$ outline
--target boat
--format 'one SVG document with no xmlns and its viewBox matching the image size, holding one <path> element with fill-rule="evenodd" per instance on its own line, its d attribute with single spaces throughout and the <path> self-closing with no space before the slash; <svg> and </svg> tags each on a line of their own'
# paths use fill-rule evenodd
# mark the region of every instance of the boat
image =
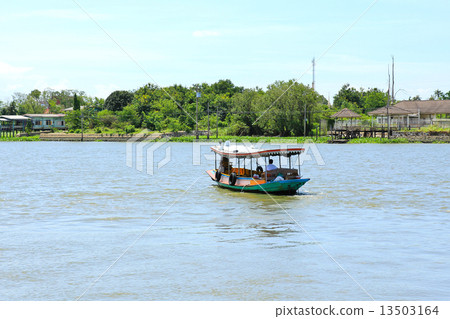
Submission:
<svg viewBox="0 0 450 319">
<path fill-rule="evenodd" d="M 309 178 L 302 178 L 300 167 L 300 154 L 305 150 L 302 148 L 293 148 L 259 149 L 251 146 L 232 144 L 228 142 L 210 148 L 215 153 L 215 169 L 207 170 L 207 174 L 221 187 L 237 191 L 246 192 L 256 192 L 270 194 L 296 194 L 298 189 L 310 180 Z M 282 168 L 282 162 L 281 157 L 287 157 L 288 167 Z M 292 168 L 293 162 L 292 157 L 297 158 L 298 168 Z M 278 160 L 279 167 L 272 164 L 274 158 Z M 261 161 L 265 161 L 261 166 Z"/>
</svg>

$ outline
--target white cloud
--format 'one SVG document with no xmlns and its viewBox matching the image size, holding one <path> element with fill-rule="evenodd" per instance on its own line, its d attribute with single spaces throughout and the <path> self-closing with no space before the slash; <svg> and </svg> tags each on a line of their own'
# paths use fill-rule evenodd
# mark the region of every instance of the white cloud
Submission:
<svg viewBox="0 0 450 319">
<path fill-rule="evenodd" d="M 217 31 L 209 30 L 197 30 L 199 31 L 195 31 L 191 34 L 195 37 L 215 37 L 220 35 L 221 34 Z"/>
<path fill-rule="evenodd" d="M 13 66 L 7 63 L 3 62 L 0 61 L 0 74 L 2 75 L 13 76 L 18 76 L 23 75 L 23 74 L 32 70 L 32 68 L 28 67 L 19 67 Z"/>
<path fill-rule="evenodd" d="M 16 91 L 22 87 L 22 85 L 20 84 L 11 84 L 6 86 L 6 91 Z"/>
</svg>

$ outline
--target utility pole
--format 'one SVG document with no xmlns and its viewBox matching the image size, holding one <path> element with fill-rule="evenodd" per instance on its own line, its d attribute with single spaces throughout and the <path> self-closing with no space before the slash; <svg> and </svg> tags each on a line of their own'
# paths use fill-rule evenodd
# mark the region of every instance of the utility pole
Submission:
<svg viewBox="0 0 450 319">
<path fill-rule="evenodd" d="M 394 102 L 395 95 L 394 84 L 394 56 L 392 56 L 392 100 L 391 98 L 392 102 Z"/>
<path fill-rule="evenodd" d="M 388 83 L 389 81 L 388 88 L 388 95 L 387 108 L 386 106 L 387 112 L 387 121 L 388 129 L 387 136 L 389 140 L 390 138 L 390 116 L 389 112 L 390 100 L 390 81 L 389 66 L 388 68 Z"/>
<path fill-rule="evenodd" d="M 312 90 L 315 90 L 315 58 L 313 58 L 312 63 L 313 72 L 312 85 Z"/>
</svg>

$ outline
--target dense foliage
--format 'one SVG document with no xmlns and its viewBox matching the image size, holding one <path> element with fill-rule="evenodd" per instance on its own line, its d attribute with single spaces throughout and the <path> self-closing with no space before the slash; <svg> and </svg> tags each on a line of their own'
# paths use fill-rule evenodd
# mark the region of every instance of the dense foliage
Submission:
<svg viewBox="0 0 450 319">
<path fill-rule="evenodd" d="M 292 80 L 287 82 L 279 81 L 269 86 L 266 91 L 259 89 L 246 89 L 236 86 L 229 80 L 222 80 L 210 85 L 205 83 L 188 88 L 178 85 L 160 89 L 150 84 L 143 87 L 134 92 L 134 99 L 130 104 L 124 107 L 122 111 L 116 113 L 119 121 L 123 121 L 152 130 L 165 131 L 189 131 L 195 129 L 196 107 L 196 90 L 202 93 L 198 101 L 198 111 L 199 125 L 201 129 L 206 129 L 208 124 L 208 113 L 211 127 L 215 127 L 217 122 L 219 127 L 225 129 L 225 134 L 244 135 L 273 135 L 288 136 L 310 134 L 321 112 L 326 108 L 326 100 L 307 86 L 297 83 Z M 305 128 L 305 118 L 307 124 Z"/>
<path fill-rule="evenodd" d="M 120 111 L 124 108 L 123 107 L 127 105 L 131 102 L 133 98 L 133 94 L 127 91 L 113 91 L 115 92 L 111 93 L 105 101 L 104 107 L 109 110 L 112 111 Z"/>
<path fill-rule="evenodd" d="M 77 99 L 81 105 L 88 105 L 99 110 L 103 109 L 104 99 L 88 97 L 83 91 L 71 90 L 66 90 L 56 91 L 51 89 L 47 89 L 42 92 L 38 90 L 34 90 L 28 94 L 18 93 L 14 93 L 11 101 L 7 103 L 0 101 L 0 112 L 2 115 L 35 114 L 42 114 L 47 108 L 52 113 L 64 113 L 66 109 L 74 107 L 75 100 L 73 96 L 77 95 Z"/>
<path fill-rule="evenodd" d="M 349 85 L 350 84 L 345 84 L 338 93 L 334 96 L 333 105 L 337 109 L 347 108 L 359 113 L 365 113 L 369 112 L 377 108 L 382 107 L 387 105 L 388 100 L 388 96 L 387 92 L 383 92 L 376 88 L 370 89 L 366 91 L 362 88 L 359 90 L 357 90 Z"/>
<path fill-rule="evenodd" d="M 74 98 L 73 111 L 77 111 L 80 110 L 81 107 L 80 100 L 77 96 L 77 95 L 75 92 Z"/>
<path fill-rule="evenodd" d="M 153 131 L 195 131 L 196 108 L 198 102 L 198 121 L 200 130 L 206 130 L 209 122 L 212 132 L 218 125 L 221 135 L 260 136 L 309 136 L 317 134 L 320 126 L 324 131 L 327 122 L 332 121 L 330 115 L 345 107 L 365 115 L 370 111 L 387 104 L 388 94 L 376 88 L 358 90 L 345 83 L 333 99 L 334 106 L 330 107 L 329 102 L 308 86 L 294 81 L 278 81 L 270 85 L 264 90 L 260 88 L 247 88 L 236 86 L 229 80 L 221 80 L 212 84 L 201 83 L 188 87 L 177 85 L 161 88 L 149 83 L 133 91 L 116 91 L 111 93 L 106 100 L 89 97 L 83 91 L 69 90 L 56 91 L 52 90 L 34 90 L 28 94 L 16 93 L 12 96 L 12 101 L 6 103 L 0 102 L 0 114 L 10 114 L 43 113 L 47 108 L 50 113 L 66 113 L 66 122 L 69 130 L 79 130 L 83 121 L 83 127 L 93 129 L 99 132 L 106 129 L 114 129 L 133 133 L 136 129 L 143 128 Z M 450 99 L 450 91 L 446 93 L 437 90 L 430 99 Z M 202 94 L 197 99 L 196 91 Z"/>
</svg>

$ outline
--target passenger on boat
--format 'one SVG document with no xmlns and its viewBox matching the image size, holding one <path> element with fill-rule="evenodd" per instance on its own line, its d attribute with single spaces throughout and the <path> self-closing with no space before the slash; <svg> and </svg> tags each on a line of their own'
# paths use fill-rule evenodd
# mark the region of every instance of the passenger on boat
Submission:
<svg viewBox="0 0 450 319">
<path fill-rule="evenodd" d="M 226 157 L 222 157 L 219 168 L 219 172 L 222 173 L 228 173 L 228 168 L 232 169 L 232 167 L 230 163 L 229 164 L 229 159 Z"/>
<path fill-rule="evenodd" d="M 273 179 L 274 182 L 279 181 L 283 181 L 284 179 L 283 175 L 282 175 L 280 172 L 274 180 Z"/>
<path fill-rule="evenodd" d="M 269 165 L 267 165 L 266 170 L 268 171 L 277 169 L 277 165 L 276 167 L 273 163 L 273 159 L 269 159 Z"/>
</svg>

